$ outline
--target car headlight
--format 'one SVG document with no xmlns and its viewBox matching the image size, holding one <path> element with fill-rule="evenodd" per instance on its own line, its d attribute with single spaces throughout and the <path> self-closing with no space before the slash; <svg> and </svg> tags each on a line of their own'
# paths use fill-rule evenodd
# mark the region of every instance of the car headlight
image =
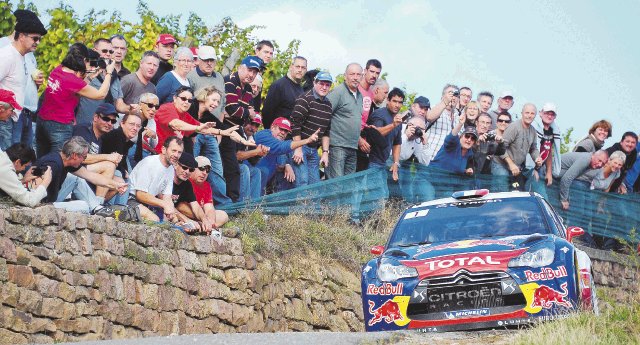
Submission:
<svg viewBox="0 0 640 345">
<path fill-rule="evenodd" d="M 550 265 L 554 260 L 554 249 L 547 247 L 543 247 L 541 248 L 535 248 L 528 251 L 515 258 L 511 259 L 508 264 L 508 267 L 520 267 L 524 266 L 531 267 L 541 267 Z"/>
<path fill-rule="evenodd" d="M 392 282 L 402 278 L 418 277 L 418 273 L 416 269 L 412 267 L 408 267 L 393 261 L 383 261 L 379 266 L 377 273 L 378 276 L 381 281 Z"/>
</svg>

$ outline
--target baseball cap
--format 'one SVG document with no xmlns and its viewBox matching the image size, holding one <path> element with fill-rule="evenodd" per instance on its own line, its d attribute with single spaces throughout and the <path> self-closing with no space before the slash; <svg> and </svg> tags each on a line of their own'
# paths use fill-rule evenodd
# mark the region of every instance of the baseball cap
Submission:
<svg viewBox="0 0 640 345">
<path fill-rule="evenodd" d="M 215 49 L 211 46 L 200 46 L 198 49 L 198 58 L 201 60 L 216 59 L 216 54 Z"/>
<path fill-rule="evenodd" d="M 284 117 L 278 117 L 273 121 L 272 125 L 275 125 L 280 128 L 289 131 L 291 131 L 291 128 L 290 121 Z"/>
<path fill-rule="evenodd" d="M 254 118 L 250 121 L 255 124 L 261 125 L 263 124 L 262 119 L 260 114 L 256 114 Z"/>
<path fill-rule="evenodd" d="M 472 126 L 466 126 L 464 129 L 463 135 L 464 134 L 472 134 L 477 140 L 478 135 L 477 132 L 476 127 Z"/>
<path fill-rule="evenodd" d="M 204 167 L 208 166 L 211 167 L 211 163 L 209 159 L 207 157 L 203 156 L 199 156 L 195 158 L 196 163 L 197 161 L 197 166 L 200 167 Z"/>
<path fill-rule="evenodd" d="M 113 105 L 109 103 L 101 103 L 103 104 L 99 105 L 95 112 L 96 114 L 107 115 L 117 115 L 118 113 Z"/>
<path fill-rule="evenodd" d="M 557 116 L 557 109 L 555 104 L 553 103 L 548 102 L 543 105 L 542 110 L 544 112 L 549 111 L 554 112 Z"/>
<path fill-rule="evenodd" d="M 254 68 L 260 70 L 264 63 L 262 59 L 256 56 L 246 56 L 241 62 L 241 64 L 246 66 L 249 68 Z"/>
<path fill-rule="evenodd" d="M 429 108 L 430 108 L 430 103 L 429 99 L 423 96 L 418 96 L 420 97 L 415 98 L 414 103 L 417 103 L 420 107 Z"/>
<path fill-rule="evenodd" d="M 0 89 L 0 102 L 2 102 L 10 104 L 15 110 L 20 111 L 23 109 L 17 102 L 15 98 L 15 94 L 11 91 L 10 90 Z"/>
<path fill-rule="evenodd" d="M 316 81 L 327 81 L 333 83 L 333 81 L 332 76 L 327 72 L 321 71 L 319 72 L 318 72 L 315 78 Z"/>
<path fill-rule="evenodd" d="M 157 45 L 158 43 L 166 45 L 171 44 L 176 44 L 177 42 L 177 40 L 170 34 L 160 34 L 156 42 Z"/>
<path fill-rule="evenodd" d="M 182 165 L 187 167 L 190 168 L 194 168 L 198 167 L 198 164 L 196 160 L 193 156 L 193 155 L 187 152 L 183 152 L 180 157 L 178 162 Z"/>
<path fill-rule="evenodd" d="M 503 91 L 500 97 L 500 98 L 511 97 L 513 98 L 513 93 L 510 91 Z"/>
</svg>

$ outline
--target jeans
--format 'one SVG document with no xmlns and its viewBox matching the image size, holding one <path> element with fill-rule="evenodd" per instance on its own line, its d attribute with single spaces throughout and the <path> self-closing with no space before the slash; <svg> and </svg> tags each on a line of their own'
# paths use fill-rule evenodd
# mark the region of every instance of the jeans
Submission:
<svg viewBox="0 0 640 345">
<path fill-rule="evenodd" d="M 10 118 L 5 121 L 0 121 L 0 149 L 5 152 L 7 148 L 11 146 L 13 142 L 12 137 L 13 139 L 13 127 L 17 127 L 11 118 Z"/>
<path fill-rule="evenodd" d="M 132 170 L 139 162 L 134 159 L 137 143 L 135 143 L 129 150 L 127 156 L 128 154 L 129 163 Z M 155 153 L 150 152 L 147 150 L 143 149 L 142 152 L 142 159 L 146 158 L 147 156 L 155 154 Z"/>
<path fill-rule="evenodd" d="M 356 170 L 357 156 L 356 149 L 334 146 L 330 146 L 329 165 L 326 170 L 326 174 L 328 179 L 334 178 L 354 173 Z"/>
<path fill-rule="evenodd" d="M 213 193 L 213 198 L 216 205 L 221 205 L 233 202 L 226 194 L 227 190 L 223 171 L 222 160 L 217 139 L 214 136 L 198 134 L 196 138 L 194 146 L 194 157 L 203 156 L 209 159 L 211 163 L 211 170 L 207 178 L 207 180 L 211 186 Z"/>
<path fill-rule="evenodd" d="M 96 207 L 102 204 L 103 200 L 97 197 L 87 182 L 87 181 L 72 174 L 68 173 L 60 189 L 57 200 L 53 204 L 55 208 L 60 208 L 69 211 L 85 213 L 89 213 Z M 76 200 L 66 202 L 63 200 L 71 193 Z"/>
<path fill-rule="evenodd" d="M 289 154 L 289 163 L 292 167 L 296 178 L 295 183 L 295 187 L 305 186 L 316 183 L 320 181 L 319 168 L 319 158 L 317 148 L 312 148 L 306 145 L 302 146 L 303 160 L 300 164 L 296 164 L 293 160 L 293 155 L 295 151 Z"/>
<path fill-rule="evenodd" d="M 240 166 L 240 201 L 251 200 L 258 200 L 261 196 L 262 192 L 261 187 L 261 173 L 259 169 L 244 161 Z"/>
<path fill-rule="evenodd" d="M 428 175 L 424 168 L 416 167 L 416 171 L 411 171 L 413 163 L 407 162 L 403 162 L 399 168 L 399 182 L 403 198 L 410 203 L 417 203 L 435 199 L 435 192 L 432 185 L 428 180 Z"/>
<path fill-rule="evenodd" d="M 51 152 L 60 152 L 64 143 L 72 137 L 73 129 L 73 124 L 65 124 L 53 121 L 49 121 L 38 118 L 36 122 L 36 145 L 38 157 L 41 157 Z"/>
<path fill-rule="evenodd" d="M 275 180 L 274 193 L 277 192 L 289 190 L 294 188 L 295 184 L 290 182 L 285 179 L 284 174 L 284 170 L 279 172 L 277 168 L 272 178 Z M 289 159 L 288 154 L 283 154 L 277 157 L 277 167 L 283 167 L 289 163 Z M 297 174 L 296 177 L 297 180 Z M 268 181 L 265 182 L 268 183 Z"/>
<path fill-rule="evenodd" d="M 14 123 L 13 127 L 12 140 L 12 144 L 21 143 L 29 147 L 31 147 L 33 143 L 32 115 L 33 114 L 29 109 L 24 108 L 22 111 L 18 121 Z"/>
</svg>

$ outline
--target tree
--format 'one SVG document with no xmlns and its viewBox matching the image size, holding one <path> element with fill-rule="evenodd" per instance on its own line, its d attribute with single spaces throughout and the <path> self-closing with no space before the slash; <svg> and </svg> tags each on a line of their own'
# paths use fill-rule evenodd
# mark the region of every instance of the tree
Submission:
<svg viewBox="0 0 640 345">
<path fill-rule="evenodd" d="M 575 128 L 571 127 L 566 130 L 564 134 L 562 134 L 561 141 L 560 153 L 562 154 L 570 151 L 571 147 L 575 145 L 575 142 L 571 139 L 571 135 L 574 129 Z"/>
</svg>

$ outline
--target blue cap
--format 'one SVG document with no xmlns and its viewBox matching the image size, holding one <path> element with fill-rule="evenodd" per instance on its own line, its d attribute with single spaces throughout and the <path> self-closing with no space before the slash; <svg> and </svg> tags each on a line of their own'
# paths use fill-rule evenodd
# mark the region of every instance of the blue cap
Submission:
<svg viewBox="0 0 640 345">
<path fill-rule="evenodd" d="M 107 115 L 117 115 L 118 113 L 113 105 L 109 103 L 101 103 L 103 104 L 99 105 L 95 112 L 96 114 Z"/>
<path fill-rule="evenodd" d="M 420 107 L 429 108 L 430 108 L 430 103 L 429 99 L 423 96 L 418 96 L 420 97 L 415 98 L 414 103 L 417 103 Z"/>
<path fill-rule="evenodd" d="M 263 64 L 264 63 L 262 59 L 256 56 L 246 56 L 241 62 L 242 65 L 246 65 L 249 68 L 254 68 L 259 70 L 262 68 Z"/>
<path fill-rule="evenodd" d="M 315 78 L 316 81 L 327 81 L 333 83 L 333 81 L 332 76 L 327 72 L 321 71 L 319 72 L 318 72 Z"/>
</svg>

